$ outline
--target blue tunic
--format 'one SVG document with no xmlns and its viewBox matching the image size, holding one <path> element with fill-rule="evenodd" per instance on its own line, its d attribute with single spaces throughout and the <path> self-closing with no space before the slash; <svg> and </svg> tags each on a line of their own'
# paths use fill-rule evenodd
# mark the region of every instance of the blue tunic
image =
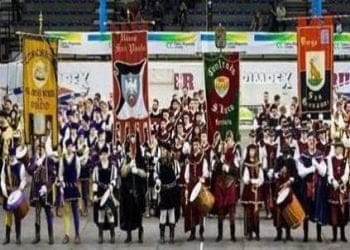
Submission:
<svg viewBox="0 0 350 250">
<path fill-rule="evenodd" d="M 67 161 L 66 157 L 63 157 L 63 180 L 65 185 L 64 190 L 64 199 L 67 200 L 74 200 L 79 199 L 80 195 L 77 183 L 78 179 L 78 176 L 76 164 L 76 156 L 73 156 L 71 163 Z"/>
</svg>

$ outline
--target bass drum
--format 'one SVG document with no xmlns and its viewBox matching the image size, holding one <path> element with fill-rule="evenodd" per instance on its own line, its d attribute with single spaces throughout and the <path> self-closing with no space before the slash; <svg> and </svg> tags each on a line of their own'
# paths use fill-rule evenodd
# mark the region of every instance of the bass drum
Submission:
<svg viewBox="0 0 350 250">
<path fill-rule="evenodd" d="M 191 193 L 189 201 L 194 204 L 199 211 L 204 215 L 206 215 L 211 211 L 213 207 L 215 202 L 215 198 L 206 186 L 202 185 L 202 183 L 198 182 L 194 187 Z"/>
<path fill-rule="evenodd" d="M 9 197 L 7 202 L 7 206 L 8 210 L 13 211 L 16 218 L 23 219 L 27 214 L 29 210 L 29 205 L 25 197 L 23 192 L 19 190 L 15 190 L 17 191 L 12 192 Z"/>
<path fill-rule="evenodd" d="M 277 200 L 276 202 L 277 204 L 280 208 L 282 212 L 282 215 L 285 220 L 289 226 L 293 229 L 297 228 L 303 223 L 305 216 L 304 210 L 296 197 L 293 192 L 290 188 L 283 188 L 278 194 Z"/>
</svg>

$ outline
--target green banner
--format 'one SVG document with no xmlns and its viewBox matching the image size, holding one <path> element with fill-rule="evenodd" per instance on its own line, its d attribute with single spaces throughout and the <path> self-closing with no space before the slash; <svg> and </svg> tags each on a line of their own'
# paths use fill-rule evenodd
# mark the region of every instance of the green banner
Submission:
<svg viewBox="0 0 350 250">
<path fill-rule="evenodd" d="M 207 101 L 208 123 L 208 133 L 209 141 L 212 142 L 214 134 L 218 131 L 221 135 L 225 139 L 227 131 L 232 131 L 233 134 L 236 140 L 239 140 L 239 83 L 240 79 L 239 70 L 239 53 L 230 53 L 226 54 L 221 53 L 219 54 L 205 54 L 205 77 Z"/>
</svg>

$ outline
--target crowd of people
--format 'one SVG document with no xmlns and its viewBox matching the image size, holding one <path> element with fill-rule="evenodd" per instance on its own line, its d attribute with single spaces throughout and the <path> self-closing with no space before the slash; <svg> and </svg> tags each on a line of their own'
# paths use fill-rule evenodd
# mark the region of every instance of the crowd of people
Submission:
<svg viewBox="0 0 350 250">
<path fill-rule="evenodd" d="M 224 218 L 229 217 L 230 240 L 236 241 L 236 209 L 241 204 L 244 209 L 244 236 L 249 240 L 260 240 L 260 211 L 264 209 L 276 228 L 276 241 L 281 241 L 284 228 L 286 240 L 293 240 L 290 230 L 302 226 L 304 233 L 304 242 L 309 241 L 309 222 L 315 222 L 318 242 L 322 241 L 322 226 L 330 225 L 333 229 L 333 241 L 337 240 L 338 227 L 340 230 L 340 239 L 347 242 L 345 228 L 349 218 L 349 171 L 348 158 L 350 143 L 349 136 L 350 102 L 340 98 L 335 105 L 330 125 L 323 121 L 322 115 L 317 119 L 300 115 L 297 97 L 293 98 L 288 110 L 281 102 L 281 98 L 277 94 L 271 103 L 269 93 L 265 92 L 263 102 L 254 122 L 254 128 L 249 133 L 249 143 L 243 146 L 235 140 L 233 131 L 227 131 L 223 136 L 217 131 L 212 142 L 208 142 L 206 104 L 204 91 L 200 90 L 190 94 L 185 87 L 181 95 L 174 94 L 168 108 L 160 109 L 158 100 L 154 99 L 150 108 L 150 134 L 142 142 L 139 131 L 129 131 L 124 141 L 114 126 L 113 108 L 97 94 L 94 98 L 73 101 L 58 113 L 59 127 L 59 146 L 54 146 L 51 139 L 51 131 L 47 131 L 48 136 L 35 139 L 31 145 L 25 145 L 23 138 L 23 122 L 17 106 L 6 98 L 0 115 L 1 139 L 1 195 L 5 212 L 5 244 L 9 244 L 12 221 L 15 221 L 16 244 L 21 244 L 21 222 L 28 212 L 27 199 L 35 214 L 33 245 L 41 241 L 41 210 L 45 212 L 50 245 L 54 243 L 53 214 L 62 218 L 64 227 L 63 244 L 69 243 L 72 217 L 75 231 L 74 242 L 80 244 L 80 216 L 89 216 L 90 202 L 93 208 L 93 218 L 96 225 L 98 242 L 104 243 L 104 231 L 110 231 L 110 242 L 115 243 L 115 229 L 118 225 L 126 234 L 125 243 L 132 242 L 132 232 L 136 229 L 138 242 L 143 243 L 143 216 L 159 216 L 160 242 L 165 243 L 165 229 L 169 227 L 169 243 L 175 243 L 175 227 L 180 217 L 184 218 L 185 233 L 189 233 L 188 241 L 195 241 L 198 226 L 199 239 L 204 241 L 206 216 L 217 217 L 217 242 L 223 240 Z M 29 189 L 29 197 L 24 196 Z"/>
</svg>

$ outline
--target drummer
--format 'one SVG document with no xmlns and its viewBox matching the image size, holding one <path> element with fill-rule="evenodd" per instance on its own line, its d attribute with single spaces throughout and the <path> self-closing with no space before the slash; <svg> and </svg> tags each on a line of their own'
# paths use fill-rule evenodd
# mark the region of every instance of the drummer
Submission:
<svg viewBox="0 0 350 250">
<path fill-rule="evenodd" d="M 179 206 L 180 200 L 180 195 L 179 191 L 178 180 L 180 176 L 180 167 L 178 161 L 174 159 L 171 155 L 171 145 L 167 143 L 161 143 L 161 156 L 156 166 L 155 173 L 156 186 L 154 190 L 160 192 L 160 205 L 159 203 L 160 211 L 160 237 L 161 243 L 165 243 L 165 228 L 168 217 L 170 232 L 170 243 L 173 244 L 174 242 L 175 226 L 176 221 L 175 208 Z"/>
<path fill-rule="evenodd" d="M 345 231 L 345 227 L 349 220 L 349 191 L 348 193 L 349 167 L 348 162 L 346 158 L 344 158 L 344 153 L 345 149 L 343 144 L 340 140 L 336 140 L 334 144 L 335 154 L 330 156 L 328 160 L 328 180 L 329 186 L 328 201 L 330 205 L 330 224 L 332 225 L 333 233 L 333 237 L 332 241 L 335 242 L 337 241 L 337 227 L 340 227 L 341 236 L 340 241 L 347 242 Z"/>
<path fill-rule="evenodd" d="M 115 228 L 117 224 L 117 201 L 114 194 L 115 189 L 117 182 L 117 169 L 109 159 L 109 150 L 106 146 L 101 150 L 100 161 L 95 167 L 93 171 L 92 177 L 93 183 L 92 187 L 93 191 L 94 211 L 94 221 L 98 227 L 99 237 L 98 243 L 101 244 L 103 243 L 103 230 L 110 230 L 110 243 L 115 244 Z"/>
<path fill-rule="evenodd" d="M 189 236 L 188 241 L 193 241 L 196 237 L 196 226 L 200 224 L 200 240 L 204 242 L 204 217 L 195 205 L 191 204 L 189 201 L 189 195 L 192 191 L 195 185 L 199 182 L 203 184 L 206 183 L 206 180 L 209 176 L 208 163 L 203 152 L 201 151 L 199 138 L 194 138 L 192 146 L 193 146 L 193 150 L 189 156 L 184 175 L 187 188 L 185 192 L 185 203 L 186 205 L 184 217 L 185 217 L 185 232 L 191 231 L 190 238 Z"/>
<path fill-rule="evenodd" d="M 57 173 L 56 172 L 55 163 L 52 159 L 48 157 L 42 145 L 36 145 L 36 152 L 29 164 L 27 170 L 32 177 L 31 187 L 30 192 L 30 202 L 31 206 L 35 208 L 35 237 L 32 243 L 36 244 L 40 242 L 41 213 L 43 207 L 45 212 L 48 227 L 49 243 L 50 245 L 54 243 L 53 230 L 53 221 L 51 208 L 53 205 L 53 184 L 55 181 Z"/>
<path fill-rule="evenodd" d="M 279 191 L 280 191 L 286 188 L 290 188 L 293 191 L 295 188 L 296 181 L 298 176 L 297 175 L 296 163 L 292 155 L 294 150 L 288 146 L 289 145 L 284 144 L 281 149 L 282 156 L 281 154 L 276 160 L 276 164 L 273 171 L 274 173 L 275 184 L 274 211 L 274 225 L 277 231 L 277 235 L 274 241 L 282 241 L 282 228 L 285 228 L 286 234 L 286 241 L 293 241 L 291 234 L 291 229 L 285 220 L 282 215 L 282 211 L 281 210 L 276 202 Z"/>
<path fill-rule="evenodd" d="M 12 218 L 13 212 L 8 210 L 7 203 L 9 195 L 14 191 L 18 190 L 23 191 L 26 185 L 26 180 L 25 169 L 24 165 L 17 160 L 16 156 L 16 152 L 15 148 L 10 148 L 9 153 L 9 164 L 5 164 L 1 172 L 1 188 L 4 199 L 3 207 L 6 212 L 5 215 L 5 239 L 3 243 L 5 245 L 10 242 L 10 235 L 12 222 Z M 16 244 L 21 244 L 21 219 L 14 216 L 15 222 L 16 240 Z"/>
</svg>

